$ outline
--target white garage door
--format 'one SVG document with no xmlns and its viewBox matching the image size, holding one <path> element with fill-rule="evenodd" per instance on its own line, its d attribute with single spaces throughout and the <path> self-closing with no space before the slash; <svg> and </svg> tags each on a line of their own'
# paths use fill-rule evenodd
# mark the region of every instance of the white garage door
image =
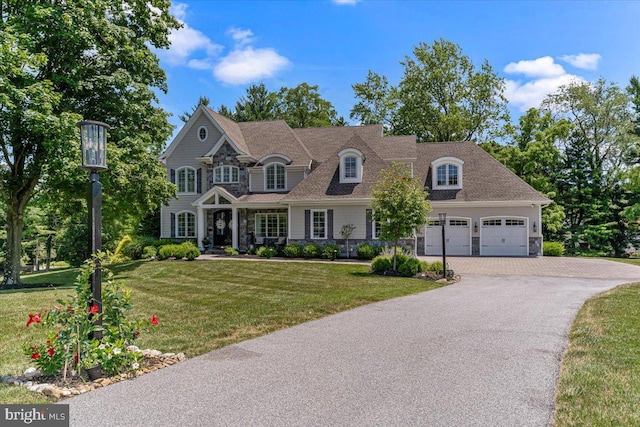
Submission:
<svg viewBox="0 0 640 427">
<path fill-rule="evenodd" d="M 480 254 L 484 256 L 528 256 L 527 231 L 527 223 L 526 219 L 512 218 L 503 218 L 490 218 L 482 220 L 482 224 L 480 240 Z"/>
<path fill-rule="evenodd" d="M 471 237 L 470 220 L 465 218 L 453 218 L 447 220 L 445 233 L 446 243 L 446 255 L 471 255 Z M 440 221 L 436 220 L 431 220 L 427 222 L 425 238 L 425 255 L 442 255 L 442 227 Z"/>
</svg>

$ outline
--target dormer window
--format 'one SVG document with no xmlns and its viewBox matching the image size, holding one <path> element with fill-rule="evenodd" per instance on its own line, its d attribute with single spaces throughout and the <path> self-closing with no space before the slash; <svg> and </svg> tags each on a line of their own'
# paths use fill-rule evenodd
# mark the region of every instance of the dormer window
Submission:
<svg viewBox="0 0 640 427">
<path fill-rule="evenodd" d="M 432 164 L 432 174 L 433 176 L 432 189 L 462 189 L 462 169 L 464 162 L 458 158 L 450 157 L 444 157 L 435 160 Z"/>
<path fill-rule="evenodd" d="M 286 181 L 285 166 L 280 163 L 270 163 L 264 167 L 265 173 L 265 190 L 286 190 Z"/>
<path fill-rule="evenodd" d="M 346 149 L 337 154 L 340 158 L 340 183 L 359 183 L 362 181 L 362 177 L 363 153 L 356 149 Z"/>
</svg>

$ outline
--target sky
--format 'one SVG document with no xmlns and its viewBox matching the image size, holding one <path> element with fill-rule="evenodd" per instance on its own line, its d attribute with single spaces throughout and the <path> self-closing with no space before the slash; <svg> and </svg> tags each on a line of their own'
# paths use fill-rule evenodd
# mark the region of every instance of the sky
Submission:
<svg viewBox="0 0 640 427">
<path fill-rule="evenodd" d="M 485 59 L 506 82 L 506 95 L 513 122 L 529 107 L 538 107 L 545 96 L 572 80 L 591 81 L 603 78 L 625 87 L 632 75 L 640 75 L 640 1 L 429 1 L 409 0 L 403 1 L 369 0 L 209 1 L 173 1 L 171 11 L 184 25 L 170 35 L 171 49 L 155 51 L 167 76 L 168 94 L 159 93 L 160 106 L 173 115 L 169 121 L 176 126 L 175 135 L 182 124 L 177 115 L 191 109 L 201 95 L 210 98 L 214 110 L 222 104 L 232 108 L 251 84 L 263 83 L 271 91 L 304 83 L 319 86 L 319 91 L 352 126 L 358 123 L 348 117 L 355 101 L 351 84 L 364 82 L 369 70 L 386 76 L 392 85 L 399 84 L 403 73 L 401 62 L 422 42 L 431 44 L 440 38 L 456 43 L 478 68 Z"/>
</svg>

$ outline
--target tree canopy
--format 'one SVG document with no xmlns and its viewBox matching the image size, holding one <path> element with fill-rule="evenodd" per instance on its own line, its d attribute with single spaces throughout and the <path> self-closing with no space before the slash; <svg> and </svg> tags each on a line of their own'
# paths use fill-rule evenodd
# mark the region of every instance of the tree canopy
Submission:
<svg viewBox="0 0 640 427">
<path fill-rule="evenodd" d="M 39 1 L 17 2 L 0 0 L 0 143 L 2 162 L 7 167 L 0 169 L 1 197 L 6 204 L 8 233 L 4 283 L 18 282 L 25 209 L 37 191 L 70 220 L 80 222 L 86 190 L 86 175 L 79 170 L 79 139 L 75 124 L 80 118 L 104 121 L 111 125 L 107 152 L 109 170 L 101 175 L 104 188 L 104 222 L 112 224 L 140 216 L 167 201 L 173 195 L 173 187 L 164 179 L 165 171 L 156 160 L 172 130 L 165 112 L 158 107 L 154 90 L 166 91 L 166 77 L 150 48 L 168 48 L 168 33 L 180 25 L 168 12 L 169 2 L 162 0 L 145 2 L 98 0 L 87 3 Z"/>
<path fill-rule="evenodd" d="M 413 56 L 408 56 L 401 63 L 404 68 L 404 76 L 397 86 L 390 86 L 386 77 L 369 71 L 366 82 L 352 85 L 358 101 L 352 110 L 350 117 L 365 124 L 382 123 L 389 134 L 415 134 L 419 142 L 480 140 L 497 131 L 503 122 L 509 119 L 504 95 L 505 81 L 497 75 L 485 59 L 478 71 L 469 57 L 463 54 L 460 46 L 440 38 L 432 44 L 420 43 L 413 49 Z"/>
</svg>

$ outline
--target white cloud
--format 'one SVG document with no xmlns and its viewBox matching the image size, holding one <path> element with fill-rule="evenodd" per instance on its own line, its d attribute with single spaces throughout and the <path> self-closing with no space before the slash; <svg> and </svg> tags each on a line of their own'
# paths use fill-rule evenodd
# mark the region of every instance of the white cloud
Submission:
<svg viewBox="0 0 640 427">
<path fill-rule="evenodd" d="M 170 13 L 182 23 L 183 27 L 173 31 L 169 34 L 168 39 L 172 46 L 167 50 L 162 50 L 157 53 L 171 65 L 187 65 L 190 57 L 195 54 L 203 51 L 207 58 L 215 57 L 222 51 L 223 47 L 213 42 L 204 34 L 198 30 L 192 28 L 184 22 L 187 14 L 187 5 L 183 3 L 176 3 L 170 7 Z"/>
<path fill-rule="evenodd" d="M 505 95 L 509 102 L 518 107 L 521 111 L 525 111 L 533 107 L 538 108 L 547 95 L 553 93 L 557 92 L 560 87 L 576 81 L 585 81 L 581 77 L 569 74 L 565 74 L 561 76 L 536 79 L 526 82 L 510 80 L 506 80 L 506 86 Z"/>
<path fill-rule="evenodd" d="M 182 23 L 183 27 L 169 34 L 170 50 L 157 52 L 169 65 L 176 66 L 182 65 L 197 70 L 211 70 L 216 78 L 223 83 L 232 84 L 245 84 L 255 80 L 273 77 L 277 72 L 290 64 L 288 59 L 280 55 L 272 48 L 265 48 L 257 49 L 252 46 L 255 40 L 254 33 L 249 29 L 234 27 L 224 33 L 234 41 L 234 48 L 227 56 L 221 56 L 224 47 L 214 42 L 206 35 L 200 31 L 189 26 L 185 21 L 187 17 L 188 7 L 185 3 L 175 3 L 169 11 Z"/>
<path fill-rule="evenodd" d="M 184 23 L 184 22 L 186 18 L 186 12 L 188 5 L 183 3 L 176 3 L 171 5 L 169 10 L 171 15 L 181 22 Z"/>
<path fill-rule="evenodd" d="M 509 63 L 504 69 L 505 72 L 510 73 L 524 74 L 525 76 L 534 77 L 555 77 L 564 75 L 566 72 L 562 66 L 555 63 L 553 58 L 549 56 L 542 57 L 532 60 L 522 60 L 516 63 L 514 62 Z"/>
<path fill-rule="evenodd" d="M 332 0 L 333 2 L 334 3 L 340 5 L 354 5 L 362 0 Z"/>
<path fill-rule="evenodd" d="M 547 95 L 557 92 L 559 88 L 572 82 L 582 82 L 586 80 L 580 76 L 567 73 L 563 67 L 555 62 L 551 56 L 545 56 L 540 58 L 509 63 L 504 69 L 506 73 L 523 75 L 523 79 L 506 79 L 505 95 L 511 104 L 523 111 L 533 107 L 538 108 Z M 582 58 L 583 54 L 578 55 L 567 55 L 559 59 L 570 62 L 567 58 L 577 61 L 579 57 L 583 64 L 588 63 L 589 59 Z"/>
<path fill-rule="evenodd" d="M 596 70 L 599 62 L 601 58 L 601 54 L 587 54 L 582 53 L 575 55 L 565 55 L 559 58 L 577 68 L 589 70 Z"/>
<path fill-rule="evenodd" d="M 235 27 L 230 29 L 225 33 L 238 43 L 239 46 L 243 46 L 252 43 L 254 40 L 254 35 L 252 31 L 248 29 L 236 28 Z"/>
<path fill-rule="evenodd" d="M 214 74 L 216 78 L 225 83 L 237 85 L 244 84 L 260 79 L 273 77 L 275 73 L 289 65 L 290 61 L 286 58 L 279 55 L 273 48 L 257 49 L 250 46 L 240 50 L 235 50 L 221 60 L 214 68 Z"/>
</svg>

